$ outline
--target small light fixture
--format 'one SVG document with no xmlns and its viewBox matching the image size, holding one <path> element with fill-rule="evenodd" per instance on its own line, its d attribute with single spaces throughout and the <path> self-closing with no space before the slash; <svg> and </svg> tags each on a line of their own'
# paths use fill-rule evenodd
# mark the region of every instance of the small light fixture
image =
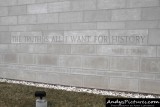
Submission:
<svg viewBox="0 0 160 107">
<path fill-rule="evenodd" d="M 36 107 L 47 107 L 47 100 L 45 99 L 46 95 L 46 92 L 44 91 L 36 91 L 35 94 L 36 99 L 37 97 L 36 103 Z"/>
</svg>

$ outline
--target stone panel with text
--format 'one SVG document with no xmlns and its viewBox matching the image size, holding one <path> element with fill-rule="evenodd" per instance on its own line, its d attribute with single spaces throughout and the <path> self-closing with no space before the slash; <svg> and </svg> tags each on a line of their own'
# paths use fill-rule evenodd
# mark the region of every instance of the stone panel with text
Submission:
<svg viewBox="0 0 160 107">
<path fill-rule="evenodd" d="M 4 78 L 47 83 L 83 87 L 104 89 L 108 90 L 125 91 L 160 94 L 159 84 L 160 72 L 160 0 L 0 0 L 0 77 Z"/>
</svg>

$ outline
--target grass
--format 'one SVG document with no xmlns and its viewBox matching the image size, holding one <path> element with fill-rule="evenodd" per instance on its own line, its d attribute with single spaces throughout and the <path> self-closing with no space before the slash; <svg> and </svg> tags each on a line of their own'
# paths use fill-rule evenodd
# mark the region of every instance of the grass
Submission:
<svg viewBox="0 0 160 107">
<path fill-rule="evenodd" d="M 36 98 L 34 96 L 35 91 L 46 91 L 47 95 L 48 107 L 105 107 L 105 98 L 110 98 L 113 96 L 107 96 L 97 95 L 85 93 L 70 92 L 66 91 L 51 89 L 40 88 L 29 86 L 13 84 L 4 83 L 0 83 L 0 107 L 35 107 L 35 102 Z"/>
</svg>

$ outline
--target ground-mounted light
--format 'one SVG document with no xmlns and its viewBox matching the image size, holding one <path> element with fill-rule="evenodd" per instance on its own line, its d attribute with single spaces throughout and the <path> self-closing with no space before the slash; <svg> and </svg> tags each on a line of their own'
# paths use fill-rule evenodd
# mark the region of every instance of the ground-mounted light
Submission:
<svg viewBox="0 0 160 107">
<path fill-rule="evenodd" d="M 36 99 L 37 97 L 36 103 L 36 107 L 47 107 L 47 100 L 45 99 L 46 95 L 46 92 L 44 91 L 36 91 L 35 94 Z"/>
</svg>

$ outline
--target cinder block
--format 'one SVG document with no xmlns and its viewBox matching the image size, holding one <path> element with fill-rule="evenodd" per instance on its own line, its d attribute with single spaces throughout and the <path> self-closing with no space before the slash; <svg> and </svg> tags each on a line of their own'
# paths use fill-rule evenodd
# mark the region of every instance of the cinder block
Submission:
<svg viewBox="0 0 160 107">
<path fill-rule="evenodd" d="M 66 0 L 47 0 L 47 2 L 58 2 L 61 1 L 59 2 L 64 1 Z"/>
<path fill-rule="evenodd" d="M 71 74 L 71 71 L 70 73 L 71 69 L 69 68 L 62 68 L 60 72 L 57 73 L 69 74 Z"/>
<path fill-rule="evenodd" d="M 159 73 L 160 71 L 160 58 L 141 58 L 141 63 L 140 68 L 141 70 L 139 71 L 144 72 L 153 73 L 154 72 Z"/>
<path fill-rule="evenodd" d="M 12 69 L 25 70 L 27 70 L 29 66 L 24 66 L 20 65 L 16 64 L 18 65 L 7 65 Z"/>
<path fill-rule="evenodd" d="M 119 71 L 136 72 L 139 72 L 139 58 L 137 57 L 111 57 L 110 64 L 110 70 Z"/>
<path fill-rule="evenodd" d="M 105 71 L 99 71 L 98 70 L 97 75 L 106 76 L 111 77 L 109 78 L 114 77 L 122 77 L 126 76 L 126 72 L 122 72 L 118 71 L 119 72 L 115 71 L 107 71 L 103 70 Z"/>
<path fill-rule="evenodd" d="M 20 74 L 18 69 L 7 69 L 7 71 L 5 73 L 6 78 L 9 79 L 14 79 L 18 80 L 18 79 L 22 78 Z"/>
<path fill-rule="evenodd" d="M 37 53 L 35 54 L 43 53 L 47 53 L 47 44 L 36 44 L 34 45 L 29 45 L 28 48 L 28 53 L 35 53 L 33 54 Z"/>
<path fill-rule="evenodd" d="M 10 65 L 4 64 L 0 64 L 0 68 L 8 68 L 9 66 Z M 2 56 L 3 58 L 3 55 Z"/>
<path fill-rule="evenodd" d="M 48 3 L 48 10 L 49 14 L 51 12 L 63 12 L 70 11 L 71 10 L 70 1 L 66 1 L 62 2 L 58 2 Z"/>
<path fill-rule="evenodd" d="M 160 94 L 160 85 L 157 84 L 160 84 L 160 81 L 150 80 L 140 80 L 139 83 L 139 92 L 147 93 Z"/>
<path fill-rule="evenodd" d="M 87 22 L 100 21 L 110 21 L 111 15 L 111 11 L 107 10 L 97 10 L 93 11 L 85 11 L 84 14 L 84 21 Z"/>
<path fill-rule="evenodd" d="M 27 4 L 31 4 L 35 3 L 36 0 L 18 0 L 18 4 L 20 5 Z"/>
<path fill-rule="evenodd" d="M 59 77 L 60 79 L 59 74 L 55 73 L 47 72 L 38 72 L 36 75 L 36 81 L 39 82 L 47 83 L 54 84 L 59 84 Z"/>
<path fill-rule="evenodd" d="M 83 0 L 84 2 L 84 10 L 95 10 L 96 9 L 97 1 L 95 0 Z M 81 1 L 82 0 L 80 0 L 80 1 Z"/>
<path fill-rule="evenodd" d="M 17 0 L 0 0 L 0 6 L 6 6 L 17 5 Z"/>
<path fill-rule="evenodd" d="M 19 64 L 25 64 L 30 65 L 35 64 L 35 56 L 32 54 L 20 54 L 18 55 L 19 59 Z"/>
<path fill-rule="evenodd" d="M 28 45 L 26 44 L 10 44 L 8 47 L 10 48 L 8 49 L 10 53 L 27 53 L 29 49 L 28 50 Z"/>
<path fill-rule="evenodd" d="M 131 79 L 127 78 L 129 79 L 125 78 L 110 78 L 110 82 L 109 86 L 110 90 L 126 91 L 138 92 L 138 79 Z"/>
<path fill-rule="evenodd" d="M 0 0 L 0 6 L 8 6 L 8 0 Z"/>
<path fill-rule="evenodd" d="M 37 19 L 36 15 L 25 15 L 21 16 L 18 16 L 18 23 L 21 24 L 36 24 L 37 23 Z"/>
<path fill-rule="evenodd" d="M 160 57 L 160 46 L 158 46 L 157 49 L 157 56 Z"/>
<path fill-rule="evenodd" d="M 150 8 L 143 8 L 142 11 L 142 20 L 159 20 L 160 18 L 160 7 L 152 7 Z"/>
<path fill-rule="evenodd" d="M 36 3 L 46 3 L 46 2 L 59 2 L 59 1 L 63 1 L 63 0 L 36 0 Z M 65 0 L 64 1 L 65 1 Z"/>
<path fill-rule="evenodd" d="M 8 53 L 14 53 L 14 54 L 19 52 L 19 46 L 21 45 L 15 44 L 8 44 Z M 27 49 L 26 47 L 25 49 Z"/>
<path fill-rule="evenodd" d="M 141 10 L 139 9 L 123 9 L 119 10 L 112 10 L 112 16 L 111 20 L 114 21 L 118 21 L 133 20 L 141 20 Z"/>
<path fill-rule="evenodd" d="M 60 66 L 64 67 L 73 68 L 81 68 L 82 66 L 81 61 L 82 63 L 81 56 L 77 56 L 71 55 L 73 56 L 61 56 L 60 59 Z"/>
<path fill-rule="evenodd" d="M 72 23 L 71 25 L 71 29 L 74 30 L 95 30 L 97 28 L 97 24 L 95 23 Z"/>
<path fill-rule="evenodd" d="M 28 13 L 27 12 L 27 6 L 12 6 L 10 7 L 9 8 L 9 15 L 20 15 Z"/>
<path fill-rule="evenodd" d="M 126 24 L 126 29 L 141 29 L 154 28 L 158 28 L 158 21 L 129 21 L 125 22 Z"/>
<path fill-rule="evenodd" d="M 0 53 L 7 53 L 9 50 L 8 50 L 9 48 L 8 48 L 8 44 L 0 44 Z M 0 55 L 1 56 L 1 55 Z M 2 57 L 1 57 L 2 58 Z"/>
<path fill-rule="evenodd" d="M 42 36 L 42 32 L 11 32 L 11 36 Z"/>
<path fill-rule="evenodd" d="M 8 31 L 9 29 L 9 27 L 7 26 L 0 26 L 0 31 Z"/>
<path fill-rule="evenodd" d="M 71 29 L 71 25 L 67 23 L 63 24 L 48 24 L 48 30 L 62 30 L 60 31 L 66 30 L 70 30 Z"/>
<path fill-rule="evenodd" d="M 98 55 L 102 55 L 117 56 L 141 56 L 145 57 L 143 56 L 148 57 L 156 57 L 156 47 L 154 46 L 132 46 L 116 45 L 117 46 L 113 45 L 98 45 L 97 48 L 97 53 Z"/>
<path fill-rule="evenodd" d="M 86 55 L 89 54 L 87 55 L 96 54 L 96 46 L 94 45 L 73 45 L 72 44 L 71 49 L 72 54 L 81 54 L 79 55 L 86 54 Z"/>
<path fill-rule="evenodd" d="M 0 20 L 0 25 L 13 25 L 17 24 L 17 16 L 7 16 L 5 17 L 1 17 Z"/>
<path fill-rule="evenodd" d="M 155 78 L 156 80 L 160 80 L 160 75 L 159 74 L 155 74 Z"/>
<path fill-rule="evenodd" d="M 0 78 L 6 78 L 6 76 L 7 68 L 1 68 L 0 66 Z M 0 63 L 1 63 L 1 62 L 0 61 Z"/>
<path fill-rule="evenodd" d="M 27 31 L 27 26 L 25 25 L 18 25 L 14 26 L 9 26 L 9 31 Z"/>
<path fill-rule="evenodd" d="M 15 68 L 8 69 L 8 72 L 6 73 L 6 77 L 9 79 L 22 80 L 23 80 L 23 75 L 21 71 L 21 69 L 17 69 L 17 67 Z"/>
<path fill-rule="evenodd" d="M 75 68 L 72 69 L 71 67 L 70 72 L 72 74 L 85 75 L 97 75 L 98 70 L 97 72 L 97 70 L 83 69 L 73 69 Z M 103 76 L 104 76 L 104 75 L 103 74 Z"/>
<path fill-rule="evenodd" d="M 0 16 L 7 16 L 8 14 L 8 7 L 0 7 Z"/>
<path fill-rule="evenodd" d="M 71 4 L 72 11 L 76 11 L 85 10 L 95 10 L 96 8 L 96 0 L 74 0 L 76 1 L 72 1 Z"/>
<path fill-rule="evenodd" d="M 28 25 L 27 27 L 27 31 L 46 31 L 47 29 L 47 24 L 37 24 L 35 25 Z"/>
<path fill-rule="evenodd" d="M 83 57 L 83 67 L 84 69 L 88 68 L 93 69 L 109 69 L 109 58 L 104 56 L 89 56 L 87 57 Z"/>
<path fill-rule="evenodd" d="M 46 66 L 38 65 L 29 65 L 31 66 L 27 66 L 27 70 L 28 70 L 32 71 L 30 70 L 41 72 L 41 71 L 46 72 L 47 70 L 46 71 L 47 67 Z"/>
<path fill-rule="evenodd" d="M 4 63 L 9 63 L 7 64 L 12 63 L 18 63 L 18 58 L 16 54 L 4 54 L 3 57 Z"/>
<path fill-rule="evenodd" d="M 142 79 L 150 79 L 154 80 L 156 75 L 157 74 L 149 73 L 141 73 L 129 72 L 130 73 L 126 73 L 125 77 L 129 78 Z"/>
<path fill-rule="evenodd" d="M 159 6 L 159 0 L 142 0 L 144 1 L 140 0 L 127 0 L 127 7 L 131 8 L 136 7 L 148 7 Z"/>
<path fill-rule="evenodd" d="M 126 1 L 124 0 L 100 0 L 96 1 L 98 2 L 97 6 L 98 4 L 98 9 L 114 9 L 125 8 L 126 6 Z"/>
<path fill-rule="evenodd" d="M 36 17 L 38 17 L 37 20 L 38 20 L 37 23 L 58 23 L 58 13 L 54 13 L 56 14 L 41 14 Z"/>
<path fill-rule="evenodd" d="M 6 1 L 7 2 L 7 6 L 12 6 L 17 5 L 17 0 L 0 0 L 2 1 Z M 1 3 L 0 2 L 0 4 L 1 4 Z M 2 3 L 2 5 L 3 5 L 3 4 Z M 5 5 L 4 4 L 4 6 L 5 6 Z"/>
<path fill-rule="evenodd" d="M 1 45 L 3 43 L 11 43 L 11 37 L 9 32 L 0 32 L 0 41 Z"/>
<path fill-rule="evenodd" d="M 149 32 L 149 44 L 152 45 L 160 45 L 160 35 L 159 37 L 160 33 L 160 29 L 150 29 Z"/>
<path fill-rule="evenodd" d="M 58 55 L 70 54 L 71 52 L 71 46 L 69 45 L 61 45 L 63 44 L 58 45 L 54 44 L 55 45 L 50 44 L 48 45 L 47 46 L 47 53 L 51 53 L 55 55 L 55 54 Z"/>
<path fill-rule="evenodd" d="M 7 72 L 5 72 L 6 78 L 9 79 L 21 80 L 22 79 L 22 75 L 19 73 L 21 73 L 19 69 L 15 68 L 11 68 L 9 69 L 8 67 Z"/>
<path fill-rule="evenodd" d="M 97 29 L 125 29 L 125 23 L 123 22 L 98 22 L 97 25 Z"/>
<path fill-rule="evenodd" d="M 27 5 L 27 13 L 30 14 L 34 14 L 47 13 L 47 4 L 33 4 L 31 5 Z"/>
<path fill-rule="evenodd" d="M 89 76 L 84 76 L 84 80 L 83 85 L 85 87 L 95 88 L 100 89 L 108 89 L 109 82 L 109 78 L 104 76 L 97 76 L 87 75 Z"/>
<path fill-rule="evenodd" d="M 36 82 L 37 74 L 36 76 L 37 72 L 35 71 L 26 70 L 22 70 L 18 72 L 21 76 L 22 77 L 21 80 L 30 81 Z M 19 79 L 19 78 L 18 77 L 18 79 Z"/>
<path fill-rule="evenodd" d="M 35 0 L 37 4 L 38 3 L 46 3 L 48 1 L 46 0 Z M 59 0 L 55 0 L 57 1 Z"/>
<path fill-rule="evenodd" d="M 59 57 L 58 56 L 48 55 L 50 54 L 46 54 L 44 55 L 37 55 L 36 60 L 38 61 L 36 63 L 39 65 L 47 65 L 58 66 L 59 61 L 58 63 Z"/>
<path fill-rule="evenodd" d="M 112 38 L 112 39 L 111 43 L 114 44 L 123 44 L 134 45 L 132 44 L 137 45 L 146 45 L 148 40 L 148 30 L 110 30 L 110 35 Z M 115 37 L 121 37 L 119 36 L 123 37 L 127 37 L 130 38 L 130 37 L 133 39 L 123 39 L 122 41 Z"/>
<path fill-rule="evenodd" d="M 78 22 L 82 22 L 83 18 L 83 16 L 82 12 L 67 12 L 65 13 L 59 13 L 59 23 L 65 23 Z"/>
<path fill-rule="evenodd" d="M 69 74 L 59 74 L 59 83 L 63 85 L 71 86 L 75 86 L 82 87 L 83 85 L 83 76 L 81 75 L 77 75 L 71 74 L 73 75 Z"/>
<path fill-rule="evenodd" d="M 48 68 L 47 66 L 45 70 L 49 73 L 49 72 L 52 73 L 68 73 L 64 71 L 68 71 L 68 69 L 56 67 L 48 66 Z M 44 66 L 43 68 L 45 68 Z"/>
</svg>

